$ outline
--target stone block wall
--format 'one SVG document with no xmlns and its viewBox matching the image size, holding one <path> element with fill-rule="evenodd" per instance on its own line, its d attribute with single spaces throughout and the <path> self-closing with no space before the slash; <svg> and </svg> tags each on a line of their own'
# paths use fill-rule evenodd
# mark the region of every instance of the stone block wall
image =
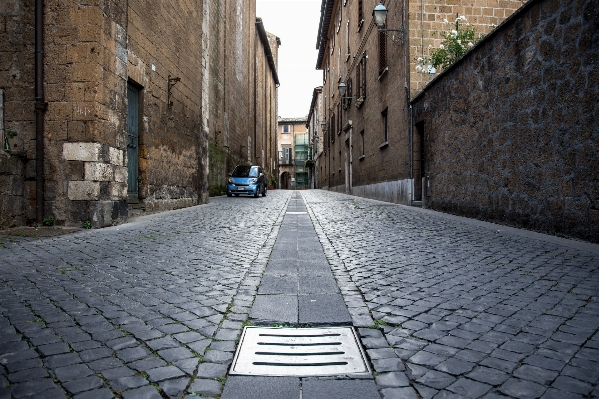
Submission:
<svg viewBox="0 0 599 399">
<path fill-rule="evenodd" d="M 2 0 L 0 4 L 0 181 L 0 226 L 11 227 L 24 224 L 27 220 L 35 217 L 35 127 L 34 98 L 34 5 L 32 1 L 16 0 Z M 32 205 L 27 212 L 26 204 Z"/>
<path fill-rule="evenodd" d="M 413 102 L 415 132 L 419 126 L 423 136 L 425 173 L 430 174 L 430 196 L 425 200 L 430 208 L 471 217 L 599 242 L 599 61 L 599 4 L 592 0 L 533 0 L 509 19 L 461 60 L 435 79 Z"/>
<path fill-rule="evenodd" d="M 485 35 L 511 15 L 527 1 L 524 0 L 422 0 L 409 2 L 409 21 L 407 31 L 409 38 L 410 64 L 410 92 L 412 97 L 418 94 L 430 80 L 430 75 L 416 71 L 418 57 L 430 56 L 431 51 L 429 47 L 438 48 L 443 39 L 438 32 L 452 30 L 457 16 L 465 16 L 469 24 L 481 35 Z"/>
<path fill-rule="evenodd" d="M 207 185 L 204 177 L 202 161 L 208 151 L 207 141 L 201 124 L 202 60 L 202 8 L 195 3 L 181 2 L 175 8 L 170 1 L 154 1 L 128 0 L 127 53 L 127 79 L 139 89 L 139 171 L 138 196 L 148 212 L 174 209 L 207 202 Z M 171 84 L 169 97 L 169 77 L 180 79 Z"/>
</svg>

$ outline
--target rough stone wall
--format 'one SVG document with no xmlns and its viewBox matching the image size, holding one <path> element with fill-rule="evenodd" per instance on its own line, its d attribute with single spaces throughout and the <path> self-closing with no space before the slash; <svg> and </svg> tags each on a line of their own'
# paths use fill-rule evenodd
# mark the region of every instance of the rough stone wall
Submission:
<svg viewBox="0 0 599 399">
<path fill-rule="evenodd" d="M 257 66 L 256 81 L 256 128 L 257 136 L 256 149 L 257 161 L 264 169 L 267 176 L 267 180 L 269 184 L 273 176 L 276 180 L 277 172 L 276 166 L 277 160 L 276 135 L 277 124 L 276 126 L 277 117 L 276 113 L 277 101 L 277 90 L 271 69 L 266 56 L 265 48 L 258 36 L 256 43 L 257 43 L 256 59 Z M 272 54 L 276 68 L 278 53 L 278 41 L 276 36 L 267 32 L 269 50 Z"/>
<path fill-rule="evenodd" d="M 413 102 L 415 124 L 424 123 L 425 171 L 430 174 L 430 196 L 426 200 L 430 208 L 473 217 L 599 242 L 599 79 L 599 25 L 599 5 L 593 0 L 576 0 L 565 2 L 554 0 L 536 0 L 529 3 L 464 58 L 433 81 Z"/>
<path fill-rule="evenodd" d="M 205 202 L 206 187 L 202 180 L 202 155 L 207 152 L 207 144 L 201 124 L 202 50 L 202 11 L 197 4 L 182 2 L 173 7 L 172 2 L 165 0 L 149 2 L 138 0 L 129 0 L 128 39 L 128 78 L 140 87 L 139 169 L 140 173 L 139 195 L 148 211 L 168 210 Z M 181 79 L 171 85 L 169 98 L 168 77 Z"/>
<path fill-rule="evenodd" d="M 202 64 L 205 72 L 202 96 L 203 118 L 203 126 L 211 143 L 209 151 L 209 180 L 210 192 L 214 194 L 221 192 L 228 172 L 237 164 L 255 162 L 253 147 L 254 123 L 254 90 L 255 42 L 255 0 L 203 0 L 204 8 L 202 41 L 204 50 Z M 224 158 L 225 164 L 219 164 Z M 221 156 L 224 151 L 226 157 Z"/>
<path fill-rule="evenodd" d="M 52 0 L 45 2 L 45 53 L 44 62 L 46 69 L 45 84 L 48 109 L 45 115 L 45 155 L 46 159 L 45 176 L 45 216 L 52 216 L 60 223 L 77 226 L 87 219 L 95 228 L 125 222 L 127 217 L 126 192 L 126 135 L 127 23 L 127 3 L 120 1 L 90 1 L 84 3 Z"/>
<path fill-rule="evenodd" d="M 443 39 L 437 32 L 454 29 L 454 22 L 457 16 L 465 16 L 470 24 L 475 28 L 478 34 L 486 35 L 496 26 L 500 24 L 527 1 L 525 0 L 479 0 L 475 1 L 467 0 L 422 0 L 409 2 L 409 17 L 408 30 L 410 50 L 410 85 L 411 97 L 417 95 L 431 79 L 430 75 L 416 71 L 417 58 L 431 55 L 429 47 L 438 48 Z"/>
<path fill-rule="evenodd" d="M 3 0 L 0 4 L 0 175 L 0 226 L 10 227 L 24 224 L 28 218 L 35 218 L 35 124 L 34 101 L 34 2 L 30 0 Z M 25 204 L 29 204 L 29 212 L 26 211 Z"/>
<path fill-rule="evenodd" d="M 407 45 L 394 46 L 390 36 L 385 36 L 387 69 L 379 69 L 379 35 L 372 19 L 372 9 L 375 5 L 363 4 L 363 23 L 359 24 L 358 11 L 359 1 L 344 2 L 336 0 L 329 31 L 329 38 L 322 65 L 326 78 L 323 84 L 323 108 L 326 114 L 327 132 L 323 141 L 325 151 L 319 158 L 319 166 L 324 166 L 319 176 L 319 186 L 334 188 L 339 191 L 350 191 L 348 186 L 357 187 L 385 181 L 398 181 L 410 178 L 410 140 L 407 119 L 408 111 L 406 62 L 408 55 Z M 355 98 L 359 84 L 356 71 L 361 68 L 360 62 L 364 57 L 366 65 L 366 84 L 364 100 L 358 108 L 357 98 L 353 99 L 346 111 L 339 104 L 338 84 L 342 81 L 347 84 L 351 80 L 352 94 Z M 399 26 L 403 17 L 402 3 L 395 2 L 391 5 L 386 1 L 389 10 L 387 23 L 389 27 Z M 388 135 L 386 141 L 384 135 L 384 116 L 385 109 L 387 117 Z M 362 147 L 362 130 L 365 143 Z M 364 190 L 356 192 L 369 192 Z"/>
</svg>

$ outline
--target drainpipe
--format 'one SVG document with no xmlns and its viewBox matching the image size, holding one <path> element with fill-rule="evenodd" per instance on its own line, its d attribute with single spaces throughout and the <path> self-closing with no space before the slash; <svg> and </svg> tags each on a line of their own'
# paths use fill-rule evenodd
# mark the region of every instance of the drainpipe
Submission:
<svg viewBox="0 0 599 399">
<path fill-rule="evenodd" d="M 35 0 L 35 101 L 36 123 L 36 221 L 39 225 L 43 222 L 44 214 L 44 114 L 47 107 L 44 97 L 44 69 L 43 58 L 44 52 L 43 41 L 44 37 L 43 32 L 44 28 L 43 24 L 44 8 L 44 0 Z"/>
</svg>

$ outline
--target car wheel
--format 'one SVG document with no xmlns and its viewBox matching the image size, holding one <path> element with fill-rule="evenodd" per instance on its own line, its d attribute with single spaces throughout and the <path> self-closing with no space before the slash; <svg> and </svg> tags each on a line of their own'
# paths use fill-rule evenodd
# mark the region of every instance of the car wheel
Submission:
<svg viewBox="0 0 599 399">
<path fill-rule="evenodd" d="M 257 188 L 255 193 L 254 196 L 256 198 L 258 198 L 260 194 L 260 190 L 261 189 Z"/>
<path fill-rule="evenodd" d="M 265 197 L 267 193 L 267 188 L 268 187 L 264 186 L 262 194 L 263 197 Z"/>
</svg>

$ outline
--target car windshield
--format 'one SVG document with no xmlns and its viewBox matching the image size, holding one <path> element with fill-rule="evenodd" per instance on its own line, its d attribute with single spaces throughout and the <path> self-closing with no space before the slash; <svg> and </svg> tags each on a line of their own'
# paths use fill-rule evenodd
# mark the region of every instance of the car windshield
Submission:
<svg viewBox="0 0 599 399">
<path fill-rule="evenodd" d="M 258 177 L 258 167 L 242 166 L 241 165 L 236 167 L 232 173 L 233 178 L 234 177 Z"/>
</svg>

